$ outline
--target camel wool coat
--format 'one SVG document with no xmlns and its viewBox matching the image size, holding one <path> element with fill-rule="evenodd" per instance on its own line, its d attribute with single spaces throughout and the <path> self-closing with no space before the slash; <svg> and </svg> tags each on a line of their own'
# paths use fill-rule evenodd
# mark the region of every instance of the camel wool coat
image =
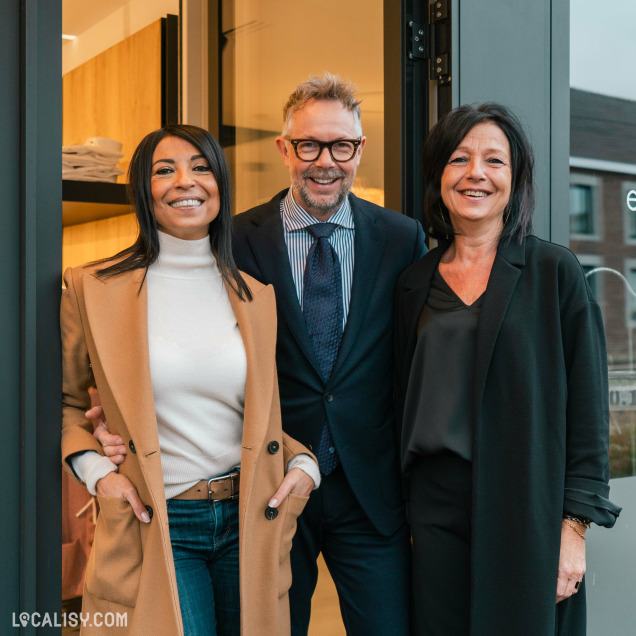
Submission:
<svg viewBox="0 0 636 636">
<path fill-rule="evenodd" d="M 98 279 L 95 266 L 67 269 L 61 307 L 63 354 L 63 410 L 62 455 L 64 468 L 77 480 L 68 460 L 73 454 L 88 450 L 103 452 L 83 414 L 90 406 L 88 387 L 96 383 L 110 431 L 120 435 L 131 451 L 118 470 L 132 481 L 151 514 L 150 524 L 139 523 L 126 499 L 98 497 L 100 508 L 92 551 L 87 565 L 82 612 L 89 618 L 81 633 L 94 635 L 179 636 L 183 631 L 170 538 L 158 436 L 149 368 L 146 284 L 142 285 L 145 269 L 138 269 L 112 278 Z M 288 590 L 291 584 L 289 553 L 297 519 L 308 498 L 292 495 L 282 502 L 274 519 L 265 517 L 268 502 L 282 481 L 287 463 L 295 455 L 310 452 L 282 432 L 275 356 L 276 334 L 275 298 L 273 288 L 243 275 L 253 294 L 253 301 L 242 301 L 230 286 L 226 286 L 245 346 L 247 369 L 239 505 L 239 551 L 242 636 L 285 635 L 290 633 Z M 105 624 L 107 611 L 125 615 L 126 627 L 111 627 Z"/>
</svg>

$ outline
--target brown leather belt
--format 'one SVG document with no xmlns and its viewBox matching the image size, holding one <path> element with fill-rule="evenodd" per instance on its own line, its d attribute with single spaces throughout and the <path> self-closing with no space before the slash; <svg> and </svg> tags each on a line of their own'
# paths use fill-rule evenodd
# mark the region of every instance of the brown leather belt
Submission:
<svg viewBox="0 0 636 636">
<path fill-rule="evenodd" d="M 210 478 L 209 480 L 202 480 L 187 490 L 172 498 L 176 500 L 198 500 L 221 501 L 238 498 L 239 494 L 240 471 L 236 471 L 219 477 Z"/>
</svg>

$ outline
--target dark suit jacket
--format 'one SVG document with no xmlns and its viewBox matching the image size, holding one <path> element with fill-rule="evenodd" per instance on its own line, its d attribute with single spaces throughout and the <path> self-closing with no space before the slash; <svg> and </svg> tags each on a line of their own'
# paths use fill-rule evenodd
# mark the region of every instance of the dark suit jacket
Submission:
<svg viewBox="0 0 636 636">
<path fill-rule="evenodd" d="M 533 636 L 559 633 L 573 636 L 585 633 L 585 594 L 581 593 L 555 605 L 562 518 L 564 511 L 611 527 L 620 509 L 608 500 L 609 460 L 608 456 L 609 426 L 607 360 L 600 308 L 592 296 L 577 259 L 569 250 L 531 236 L 521 244 L 499 245 L 482 303 L 476 339 L 473 395 L 473 433 L 472 590 L 471 635 L 509 634 Z M 399 423 L 417 336 L 417 324 L 445 245 L 441 245 L 407 270 L 399 281 L 396 296 L 396 398 Z M 403 440 L 403 464 L 408 442 Z"/>
<path fill-rule="evenodd" d="M 238 267 L 263 283 L 273 285 L 276 293 L 278 317 L 277 361 L 284 431 L 310 448 L 316 449 L 324 422 L 328 420 L 347 478 L 359 502 L 377 530 L 387 536 L 404 522 L 392 405 L 392 316 L 394 291 L 399 274 L 426 251 L 421 225 L 412 219 L 350 195 L 355 228 L 355 259 L 350 309 L 338 356 L 329 381 L 323 382 L 296 294 L 283 232 L 280 205 L 286 189 L 267 203 L 235 216 L 233 250 Z"/>
</svg>

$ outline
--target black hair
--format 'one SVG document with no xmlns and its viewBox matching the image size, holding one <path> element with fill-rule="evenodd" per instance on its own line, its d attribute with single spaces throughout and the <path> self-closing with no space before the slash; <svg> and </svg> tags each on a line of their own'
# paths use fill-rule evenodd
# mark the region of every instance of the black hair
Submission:
<svg viewBox="0 0 636 636">
<path fill-rule="evenodd" d="M 424 213 L 431 236 L 439 239 L 455 235 L 448 211 L 441 197 L 441 177 L 451 155 L 474 126 L 481 123 L 493 123 L 501 129 L 509 142 L 511 162 L 511 189 L 510 198 L 503 213 L 504 225 L 499 240 L 505 242 L 514 239 L 520 242 L 525 237 L 532 232 L 532 222 L 535 198 L 534 185 L 534 161 L 532 148 L 518 119 L 511 111 L 504 106 L 496 103 L 485 103 L 478 106 L 464 105 L 456 108 L 445 115 L 428 134 L 423 148 Z"/>
<path fill-rule="evenodd" d="M 153 210 L 153 199 L 151 189 L 152 160 L 156 148 L 160 141 L 167 137 L 178 137 L 188 142 L 198 149 L 208 163 L 218 186 L 220 202 L 219 213 L 209 226 L 209 236 L 211 248 L 224 281 L 234 289 L 242 300 L 251 300 L 252 296 L 234 261 L 231 242 L 232 228 L 229 169 L 219 143 L 209 132 L 197 126 L 177 124 L 165 126 L 146 135 L 135 150 L 128 169 L 128 196 L 134 208 L 139 228 L 137 239 L 132 245 L 114 256 L 97 262 L 102 263 L 115 262 L 99 270 L 96 276 L 106 278 L 141 268 L 146 268 L 156 261 L 159 253 L 159 240 L 156 219 Z"/>
</svg>

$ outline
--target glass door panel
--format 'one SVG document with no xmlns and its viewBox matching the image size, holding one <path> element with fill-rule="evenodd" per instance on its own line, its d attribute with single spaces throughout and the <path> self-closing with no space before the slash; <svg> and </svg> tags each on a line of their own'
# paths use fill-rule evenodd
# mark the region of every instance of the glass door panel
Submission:
<svg viewBox="0 0 636 636">
<path fill-rule="evenodd" d="M 636 476 L 636 353 L 635 348 L 636 306 L 636 76 L 623 61 L 636 59 L 636 40 L 633 36 L 633 25 L 636 20 L 636 5 L 630 0 L 617 0 L 598 11 L 599 5 L 592 0 L 571 0 L 571 139 L 570 162 L 570 248 L 579 256 L 593 291 L 602 308 L 607 340 L 610 381 L 611 478 Z"/>
<path fill-rule="evenodd" d="M 384 203 L 384 162 L 383 0 L 325 0 L 319 3 L 309 0 L 223 0 L 221 4 L 220 26 L 221 36 L 220 87 L 220 137 L 230 164 L 234 181 L 234 211 L 240 212 L 268 200 L 280 190 L 290 185 L 288 173 L 273 141 L 282 130 L 282 107 L 292 90 L 309 76 L 329 71 L 356 83 L 361 101 L 363 132 L 368 138 L 353 190 L 356 194 L 380 204 Z"/>
<path fill-rule="evenodd" d="M 636 167 L 636 78 L 632 62 L 636 57 L 636 43 L 633 26 L 636 21 L 636 6 L 632 0 L 618 0 L 600 5 L 592 0 L 570 0 L 570 77 L 570 247 L 578 256 L 603 313 L 607 344 L 610 392 L 610 498 L 624 509 L 612 531 L 592 529 L 588 543 L 587 566 L 588 635 L 631 633 L 636 616 L 632 583 L 636 565 L 636 540 L 633 529 L 636 522 Z"/>
</svg>

